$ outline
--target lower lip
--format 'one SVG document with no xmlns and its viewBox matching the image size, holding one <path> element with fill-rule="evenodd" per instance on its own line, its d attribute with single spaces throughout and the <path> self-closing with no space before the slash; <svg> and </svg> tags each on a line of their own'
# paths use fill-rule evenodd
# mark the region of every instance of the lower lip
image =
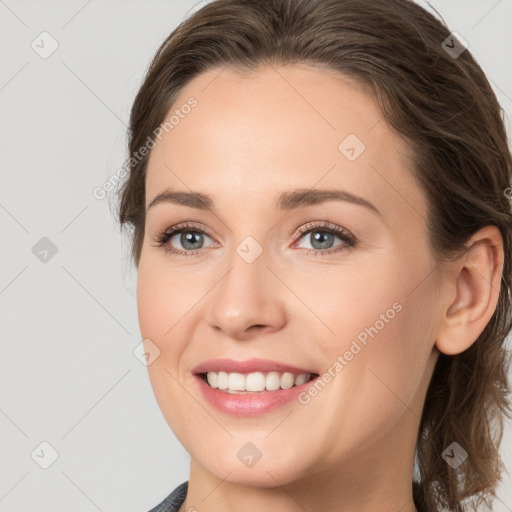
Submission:
<svg viewBox="0 0 512 512">
<path fill-rule="evenodd" d="M 308 386 L 318 378 L 318 376 L 301 385 L 286 389 L 281 389 L 274 391 L 268 391 L 249 393 L 230 393 L 210 387 L 203 379 L 202 375 L 195 375 L 200 390 L 208 402 L 221 412 L 237 416 L 251 417 L 270 412 L 279 408 L 296 399 L 299 394 L 307 389 Z"/>
</svg>

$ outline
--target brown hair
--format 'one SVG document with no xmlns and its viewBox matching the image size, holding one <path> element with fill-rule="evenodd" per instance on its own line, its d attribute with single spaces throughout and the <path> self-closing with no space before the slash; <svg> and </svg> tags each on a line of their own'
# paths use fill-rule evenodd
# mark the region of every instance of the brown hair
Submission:
<svg viewBox="0 0 512 512">
<path fill-rule="evenodd" d="M 458 55 L 450 54 L 445 42 L 451 33 L 444 23 L 410 0 L 215 0 L 181 23 L 160 46 L 152 61 L 130 112 L 129 154 L 134 155 L 162 123 L 180 90 L 199 73 L 215 66 L 228 66 L 241 72 L 255 70 L 259 64 L 284 64 L 303 63 L 337 70 L 372 91 L 389 126 L 401 135 L 411 152 L 411 170 L 428 199 L 429 244 L 440 269 L 442 262 L 462 254 L 471 235 L 485 225 L 497 225 L 503 238 L 505 257 L 500 292 L 496 311 L 475 343 L 467 350 L 455 356 L 440 355 L 429 386 L 418 432 L 413 494 L 417 509 L 432 511 L 446 507 L 455 511 L 477 510 L 478 505 L 492 501 L 504 466 L 499 455 L 504 416 L 511 417 L 508 397 L 506 337 L 511 328 L 512 230 L 511 206 L 505 190 L 511 186 L 512 156 L 507 144 L 503 112 L 486 77 L 468 49 Z M 145 226 L 145 176 L 149 154 L 134 163 L 119 193 L 119 220 L 122 227 L 132 228 L 132 258 L 138 268 Z M 455 441 L 469 453 L 468 459 L 454 470 L 440 456 Z M 453 47 L 457 40 L 449 39 L 449 47 Z"/>
</svg>

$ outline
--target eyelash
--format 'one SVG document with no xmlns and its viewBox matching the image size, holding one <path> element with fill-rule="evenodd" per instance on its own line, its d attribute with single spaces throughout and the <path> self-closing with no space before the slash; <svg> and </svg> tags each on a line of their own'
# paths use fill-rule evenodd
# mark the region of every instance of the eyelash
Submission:
<svg viewBox="0 0 512 512">
<path fill-rule="evenodd" d="M 327 222 L 322 223 L 309 223 L 298 229 L 298 241 L 307 233 L 313 231 L 325 232 L 337 236 L 345 243 L 333 248 L 325 250 L 311 249 L 305 249 L 309 254 L 313 253 L 315 257 L 319 254 L 324 255 L 335 253 L 350 248 L 357 246 L 358 242 L 355 236 L 345 229 Z M 165 230 L 158 234 L 155 239 L 156 247 L 161 247 L 168 253 L 187 256 L 200 256 L 205 248 L 197 250 L 184 251 L 173 248 L 166 244 L 173 236 L 182 232 L 196 232 L 204 234 L 213 239 L 213 237 L 207 230 L 201 229 L 188 223 L 182 223 Z"/>
</svg>

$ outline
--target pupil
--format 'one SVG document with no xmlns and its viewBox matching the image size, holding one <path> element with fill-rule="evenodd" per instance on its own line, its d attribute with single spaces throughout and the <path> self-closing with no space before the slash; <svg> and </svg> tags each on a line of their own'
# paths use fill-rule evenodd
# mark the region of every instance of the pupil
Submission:
<svg viewBox="0 0 512 512">
<path fill-rule="evenodd" d="M 315 248 L 320 249 L 324 249 L 332 247 L 332 241 L 333 235 L 330 233 L 319 231 L 313 231 L 311 235 L 311 245 Z M 315 242 L 319 242 L 319 246 L 315 246 Z M 326 243 L 326 239 L 328 240 Z"/>
<path fill-rule="evenodd" d="M 202 234 L 198 232 L 188 232 L 186 233 L 182 233 L 180 242 L 182 243 L 183 247 L 190 249 L 196 249 L 200 248 L 202 241 Z M 194 238 L 196 238 L 196 236 L 199 240 L 194 243 Z M 188 246 L 189 242 L 193 246 Z"/>
</svg>

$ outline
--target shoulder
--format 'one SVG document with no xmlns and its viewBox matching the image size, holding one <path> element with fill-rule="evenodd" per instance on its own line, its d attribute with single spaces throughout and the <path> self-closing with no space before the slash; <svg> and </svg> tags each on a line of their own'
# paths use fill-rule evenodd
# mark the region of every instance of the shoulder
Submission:
<svg viewBox="0 0 512 512">
<path fill-rule="evenodd" d="M 168 495 L 164 500 L 149 511 L 150 512 L 177 512 L 185 500 L 188 488 L 188 481 L 181 484 Z"/>
</svg>

